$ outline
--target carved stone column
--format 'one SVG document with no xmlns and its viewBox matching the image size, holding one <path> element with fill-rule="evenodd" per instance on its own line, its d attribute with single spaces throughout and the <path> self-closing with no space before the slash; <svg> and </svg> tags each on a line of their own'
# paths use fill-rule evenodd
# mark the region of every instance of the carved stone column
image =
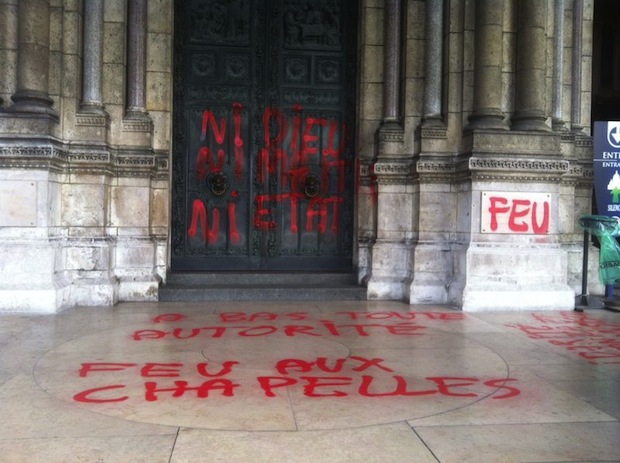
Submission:
<svg viewBox="0 0 620 463">
<path fill-rule="evenodd" d="M 4 111 L 3 104 L 5 102 L 9 103 L 8 99 L 15 92 L 16 70 L 17 42 L 17 25 L 18 9 L 17 0 L 0 0 L 0 18 L 3 18 L 3 25 L 0 29 L 0 63 L 3 63 L 0 73 L 0 94 L 5 95 L 0 97 L 0 112 Z"/>
<path fill-rule="evenodd" d="M 401 33 L 403 12 L 401 0 L 385 0 L 384 45 L 384 102 L 382 120 L 377 132 L 378 144 L 378 155 L 374 168 L 377 184 L 377 238 L 372 250 L 372 274 L 368 284 L 368 298 L 373 299 L 402 299 L 406 293 L 410 282 L 410 258 L 412 245 L 411 234 L 413 219 L 413 197 L 411 184 L 412 161 L 410 155 L 406 154 L 404 143 L 404 131 L 401 118 L 401 65 L 402 43 Z"/>
<path fill-rule="evenodd" d="M 562 109 L 563 91 L 563 81 L 564 67 L 563 63 L 564 57 L 564 34 L 565 30 L 564 23 L 564 0 L 555 0 L 554 7 L 554 47 L 553 88 L 553 130 L 567 130 L 563 118 Z"/>
<path fill-rule="evenodd" d="M 128 0 L 128 30 L 127 53 L 127 97 L 126 118 L 145 118 L 147 114 L 146 107 L 146 44 L 147 22 L 147 0 Z"/>
<path fill-rule="evenodd" d="M 384 74 L 383 93 L 383 112 L 382 121 L 378 133 L 380 143 L 379 158 L 398 155 L 400 145 L 396 146 L 389 146 L 391 142 L 402 143 L 403 135 L 403 129 L 401 123 L 400 105 L 401 97 L 401 50 L 402 9 L 401 0 L 386 0 L 385 4 L 384 45 L 384 57 L 383 70 Z"/>
<path fill-rule="evenodd" d="M 385 5 L 385 22 L 384 65 L 384 103 L 383 120 L 385 124 L 398 123 L 400 119 L 400 91 L 401 39 L 401 25 L 400 21 L 401 13 L 401 0 L 386 0 Z"/>
<path fill-rule="evenodd" d="M 512 129 L 527 131 L 550 131 L 550 127 L 546 123 L 547 114 L 545 110 L 546 68 L 546 46 L 547 2 L 538 0 L 518 0 L 517 50 L 516 97 Z"/>
<path fill-rule="evenodd" d="M 83 53 L 82 100 L 80 111 L 104 114 L 102 94 L 103 44 L 104 8 L 104 0 L 84 0 Z"/>
<path fill-rule="evenodd" d="M 146 71 L 147 19 L 147 10 L 148 4 L 147 0 L 128 0 L 127 49 L 127 87 L 125 117 L 122 123 L 122 129 L 125 134 L 125 139 L 128 145 L 150 148 L 152 141 L 153 124 L 146 107 Z"/>
<path fill-rule="evenodd" d="M 425 66 L 425 79 L 424 96 L 423 119 L 423 126 L 430 126 L 443 125 L 442 118 L 442 83 L 443 39 L 443 0 L 426 0 L 426 23 L 425 27 L 426 35 Z"/>
<path fill-rule="evenodd" d="M 56 117 L 56 112 L 52 109 L 53 101 L 49 96 L 49 65 L 50 43 L 50 0 L 19 0 L 18 5 L 18 40 L 17 81 L 16 92 L 11 98 L 14 103 L 11 109 L 15 111 L 37 113 L 49 115 Z"/>
<path fill-rule="evenodd" d="M 468 129 L 496 129 L 507 130 L 502 109 L 502 76 L 503 54 L 503 30 L 504 0 L 476 0 L 475 7 L 474 99 L 473 104 L 473 111 L 469 118 L 469 124 Z"/>
<path fill-rule="evenodd" d="M 582 80 L 583 22 L 583 0 L 574 0 L 573 7 L 573 41 L 571 78 L 572 82 L 571 91 L 571 130 L 575 132 L 582 132 L 583 126 L 581 123 L 581 102 Z"/>
</svg>

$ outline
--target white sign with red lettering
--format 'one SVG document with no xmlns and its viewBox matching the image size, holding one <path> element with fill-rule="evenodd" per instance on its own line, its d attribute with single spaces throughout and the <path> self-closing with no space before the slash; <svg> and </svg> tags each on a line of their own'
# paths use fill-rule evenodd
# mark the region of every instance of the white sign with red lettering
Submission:
<svg viewBox="0 0 620 463">
<path fill-rule="evenodd" d="M 481 233 L 490 233 L 531 234 L 549 234 L 551 199 L 551 195 L 547 193 L 501 192 L 483 192 L 481 204 Z"/>
</svg>

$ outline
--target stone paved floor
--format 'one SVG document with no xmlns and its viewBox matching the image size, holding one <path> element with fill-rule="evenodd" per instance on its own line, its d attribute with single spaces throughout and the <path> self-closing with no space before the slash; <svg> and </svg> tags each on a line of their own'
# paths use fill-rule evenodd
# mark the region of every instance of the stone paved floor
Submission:
<svg viewBox="0 0 620 463">
<path fill-rule="evenodd" d="M 620 314 L 602 310 L 579 312 L 513 312 L 465 313 L 438 306 L 412 306 L 394 302 L 226 303 L 122 303 L 113 308 L 75 308 L 53 316 L 0 315 L 0 462 L 36 462 L 175 462 L 383 462 L 620 462 Z"/>
</svg>

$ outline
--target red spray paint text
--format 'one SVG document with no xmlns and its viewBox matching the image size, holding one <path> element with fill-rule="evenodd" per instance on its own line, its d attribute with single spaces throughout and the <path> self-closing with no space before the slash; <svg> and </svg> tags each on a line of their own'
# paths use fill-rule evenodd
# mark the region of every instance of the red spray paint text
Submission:
<svg viewBox="0 0 620 463">
<path fill-rule="evenodd" d="M 260 188 L 268 185 L 270 178 L 276 178 L 280 186 L 278 193 L 261 193 L 245 199 L 255 206 L 252 224 L 256 229 L 268 230 L 278 227 L 274 212 L 279 204 L 287 203 L 290 210 L 290 233 L 298 233 L 301 220 L 298 216 L 300 203 L 305 205 L 305 232 L 338 233 L 340 216 L 340 207 L 344 200 L 346 170 L 352 164 L 341 156 L 345 153 L 346 127 L 334 119 L 311 117 L 302 117 L 302 107 L 294 104 L 291 116 L 287 116 L 281 109 L 270 107 L 265 110 L 262 117 L 264 144 L 256 156 L 256 177 Z M 198 184 L 208 182 L 219 202 L 211 204 L 208 198 L 194 198 L 192 205 L 192 216 L 188 234 L 190 238 L 201 236 L 206 243 L 213 244 L 219 241 L 220 234 L 220 217 L 224 212 L 228 218 L 229 239 L 232 244 L 239 244 L 242 238 L 239 233 L 236 202 L 241 192 L 227 176 L 225 171 L 226 159 L 234 166 L 234 176 L 237 183 L 242 183 L 245 175 L 244 160 L 246 144 L 242 136 L 243 116 L 243 105 L 235 102 L 232 109 L 232 135 L 229 135 L 226 118 L 221 118 L 219 124 L 213 110 L 205 110 L 202 115 L 201 140 L 206 140 L 211 133 L 211 147 L 201 146 L 196 157 L 195 174 Z M 229 136 L 233 137 L 234 154 L 227 153 L 226 148 L 229 144 Z M 221 202 L 222 197 L 227 200 L 225 207 Z"/>
<path fill-rule="evenodd" d="M 607 323 L 584 314 L 569 312 L 564 312 L 557 314 L 531 314 L 536 323 L 530 324 L 509 324 L 508 326 L 519 329 L 532 339 L 545 340 L 550 344 L 562 347 L 567 350 L 575 353 L 580 357 L 593 364 L 620 364 L 620 324 Z"/>
<path fill-rule="evenodd" d="M 189 365 L 181 363 L 132 363 L 96 362 L 82 363 L 78 377 L 107 376 L 111 371 L 116 374 L 120 371 L 146 378 L 160 378 L 160 381 L 145 381 L 139 397 L 129 395 L 136 390 L 124 383 L 107 385 L 86 389 L 74 395 L 73 399 L 77 402 L 99 404 L 143 400 L 147 402 L 155 402 L 164 397 L 178 398 L 183 397 L 203 399 L 218 397 L 234 397 L 238 391 L 257 387 L 266 398 L 277 397 L 291 389 L 298 389 L 304 396 L 314 398 L 359 396 L 369 398 L 389 397 L 444 396 L 471 398 L 492 394 L 493 399 L 506 399 L 520 395 L 520 389 L 508 384 L 517 381 L 511 378 L 482 379 L 475 377 L 436 376 L 413 379 L 397 374 L 379 358 L 370 359 L 358 356 L 351 356 L 347 358 L 331 359 L 320 357 L 311 362 L 300 359 L 281 359 L 274 367 L 278 376 L 257 376 L 255 384 L 242 384 L 234 379 L 234 370 L 241 362 L 228 360 L 210 370 L 208 363 Z M 162 383 L 161 378 L 177 378 L 196 373 L 208 380 L 191 384 L 188 380 L 179 379 Z"/>
</svg>

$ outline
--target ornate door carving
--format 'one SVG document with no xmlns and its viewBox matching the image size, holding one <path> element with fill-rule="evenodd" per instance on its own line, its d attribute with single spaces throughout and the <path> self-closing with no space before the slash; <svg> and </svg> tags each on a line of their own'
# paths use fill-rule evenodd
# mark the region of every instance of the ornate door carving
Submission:
<svg viewBox="0 0 620 463">
<path fill-rule="evenodd" d="M 183 0 L 175 3 L 175 55 L 172 234 L 172 268 L 178 270 L 341 270 L 351 268 L 352 248 L 354 174 L 355 170 L 353 138 L 355 98 L 356 13 L 353 2 L 342 0 Z"/>
</svg>

